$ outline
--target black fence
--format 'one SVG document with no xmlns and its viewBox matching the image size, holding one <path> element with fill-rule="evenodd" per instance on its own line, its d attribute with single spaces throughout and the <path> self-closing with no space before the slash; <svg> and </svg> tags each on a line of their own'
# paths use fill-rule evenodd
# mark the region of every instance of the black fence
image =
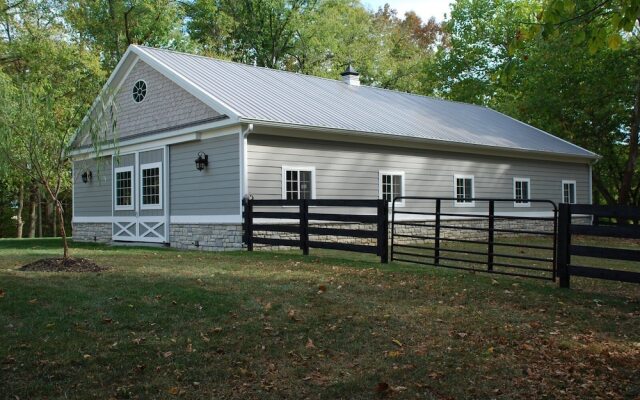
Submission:
<svg viewBox="0 0 640 400">
<path fill-rule="evenodd" d="M 320 248 L 376 254 L 380 257 L 382 263 L 388 263 L 388 203 L 382 200 L 266 200 L 245 199 L 244 204 L 243 217 L 244 231 L 243 240 L 249 251 L 253 251 L 255 244 L 278 246 L 300 247 L 304 255 L 309 255 L 309 248 Z M 310 240 L 310 236 L 335 236 L 348 238 L 375 239 L 375 245 L 360 244 L 335 241 Z M 376 229 L 341 228 L 321 226 L 323 224 L 339 223 L 356 223 L 374 225 Z M 374 209 L 376 213 L 368 214 L 357 214 L 340 212 L 339 208 L 367 208 Z M 309 207 L 319 207 L 334 208 L 335 212 L 331 213 L 309 212 Z M 287 238 L 277 237 L 267 237 L 256 235 L 256 231 L 269 233 L 273 236 L 284 236 Z M 260 211 L 267 207 L 283 207 L 278 211 Z M 313 226 L 309 223 L 321 222 Z"/>
<path fill-rule="evenodd" d="M 547 216 L 516 216 L 505 213 L 496 214 L 496 207 L 513 208 L 515 199 L 499 199 L 477 198 L 466 200 L 475 202 L 473 212 L 466 213 L 464 208 L 457 208 L 453 211 L 443 211 L 444 206 L 453 204 L 456 198 L 420 197 L 398 197 L 393 200 L 392 217 L 391 260 L 411 263 L 457 269 L 549 280 L 556 280 L 556 257 L 557 208 L 554 202 L 547 200 L 528 200 L 529 206 L 546 210 Z M 411 201 L 411 211 L 406 211 L 396 205 L 405 201 Z M 526 236 L 528 241 L 512 240 L 512 236 Z"/>
<path fill-rule="evenodd" d="M 600 238 L 635 239 L 640 239 L 640 226 L 637 222 L 640 218 L 640 209 L 626 206 L 603 206 L 576 204 L 561 204 L 559 216 L 558 255 L 558 270 L 560 287 L 569 288 L 571 276 L 576 276 L 636 283 L 640 283 L 640 273 L 628 270 L 610 269 L 592 266 L 580 265 L 571 256 L 598 259 L 619 260 L 633 262 L 640 262 L 640 251 L 639 247 L 625 249 L 572 243 L 575 235 Z M 589 216 L 593 217 L 594 224 L 574 224 L 573 219 L 574 215 Z"/>
</svg>

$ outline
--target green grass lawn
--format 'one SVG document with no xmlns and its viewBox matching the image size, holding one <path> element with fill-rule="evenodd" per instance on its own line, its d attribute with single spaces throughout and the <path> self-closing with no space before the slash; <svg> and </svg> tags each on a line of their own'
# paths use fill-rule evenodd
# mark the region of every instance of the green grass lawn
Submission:
<svg viewBox="0 0 640 400">
<path fill-rule="evenodd" d="M 58 240 L 0 240 L 0 398 L 15 399 L 46 398 L 141 398 L 313 398 L 412 398 L 435 399 L 462 398 L 640 398 L 640 286 L 574 278 L 571 290 L 560 290 L 555 283 L 392 263 L 381 267 L 376 258 L 342 252 L 312 251 L 312 256 L 304 257 L 297 252 L 216 253 L 74 244 L 73 256 L 86 257 L 113 268 L 97 274 L 19 272 L 19 266 L 37 259 L 60 254 Z"/>
</svg>

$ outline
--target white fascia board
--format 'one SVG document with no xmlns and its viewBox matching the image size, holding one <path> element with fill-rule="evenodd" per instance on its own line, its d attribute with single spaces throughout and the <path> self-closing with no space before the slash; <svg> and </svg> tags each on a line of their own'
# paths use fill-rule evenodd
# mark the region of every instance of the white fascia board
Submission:
<svg viewBox="0 0 640 400">
<path fill-rule="evenodd" d="M 399 147 L 415 148 L 416 143 L 427 145 L 431 150 L 450 151 L 484 155 L 491 155 L 505 157 L 526 157 L 532 159 L 571 162 L 588 163 L 598 159 L 598 155 L 588 156 L 533 150 L 464 143 L 432 139 L 402 136 L 387 133 L 377 132 L 360 131 L 326 127 L 253 119 L 241 117 L 240 122 L 251 124 L 258 126 L 307 131 L 311 133 L 317 132 L 363 138 L 366 143 L 366 138 L 392 140 Z"/>
<path fill-rule="evenodd" d="M 114 154 L 116 150 L 121 153 L 147 150 L 152 147 L 161 147 L 167 145 L 207 139 L 234 134 L 238 134 L 240 127 L 239 123 L 226 119 L 205 124 L 143 136 L 129 140 L 125 139 L 115 144 L 106 145 L 101 152 L 100 156 L 106 156 Z M 94 151 L 92 147 L 75 150 L 71 155 L 73 160 L 80 160 L 94 157 Z"/>
<path fill-rule="evenodd" d="M 215 110 L 220 111 L 229 116 L 232 120 L 236 121 L 240 118 L 240 114 L 234 109 L 206 91 L 201 88 L 186 77 L 180 74 L 168 66 L 141 47 L 133 45 L 129 47 L 145 62 L 151 66 L 185 90 Z"/>
</svg>

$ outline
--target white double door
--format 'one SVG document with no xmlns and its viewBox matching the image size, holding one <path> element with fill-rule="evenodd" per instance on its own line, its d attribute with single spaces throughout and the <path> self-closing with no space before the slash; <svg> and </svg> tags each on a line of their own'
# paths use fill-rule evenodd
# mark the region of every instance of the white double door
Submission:
<svg viewBox="0 0 640 400">
<path fill-rule="evenodd" d="M 165 191 L 164 151 L 159 150 L 128 154 L 120 157 L 121 162 L 113 164 L 113 205 L 112 240 L 119 241 L 162 243 L 166 242 L 167 226 L 166 209 L 164 205 Z"/>
</svg>

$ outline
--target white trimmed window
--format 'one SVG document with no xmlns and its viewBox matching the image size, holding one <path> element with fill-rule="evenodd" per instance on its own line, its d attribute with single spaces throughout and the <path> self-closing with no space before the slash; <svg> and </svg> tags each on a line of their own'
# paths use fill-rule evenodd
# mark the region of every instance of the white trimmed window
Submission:
<svg viewBox="0 0 640 400">
<path fill-rule="evenodd" d="M 394 198 L 404 196 L 405 190 L 405 175 L 403 171 L 379 171 L 379 198 L 387 201 L 391 205 Z M 404 206 L 404 199 L 397 202 L 395 206 Z"/>
<path fill-rule="evenodd" d="M 562 180 L 562 202 L 565 203 L 576 204 L 576 181 L 570 180 Z"/>
<path fill-rule="evenodd" d="M 156 162 L 154 163 L 142 164 L 140 167 L 140 209 L 162 209 L 162 162 Z"/>
<path fill-rule="evenodd" d="M 530 207 L 530 178 L 513 178 L 513 186 L 514 200 L 514 207 Z"/>
<path fill-rule="evenodd" d="M 311 199 L 315 199 L 316 195 L 315 190 L 315 167 L 296 167 L 282 166 L 282 198 L 288 200 Z"/>
<path fill-rule="evenodd" d="M 471 199 L 475 196 L 474 185 L 474 175 L 454 175 L 454 190 L 455 206 L 460 207 L 475 207 L 475 201 Z"/>
<path fill-rule="evenodd" d="M 134 210 L 133 193 L 133 184 L 134 180 L 133 173 L 134 169 L 132 165 L 127 167 L 119 167 L 114 169 L 114 182 L 115 210 Z"/>
</svg>

